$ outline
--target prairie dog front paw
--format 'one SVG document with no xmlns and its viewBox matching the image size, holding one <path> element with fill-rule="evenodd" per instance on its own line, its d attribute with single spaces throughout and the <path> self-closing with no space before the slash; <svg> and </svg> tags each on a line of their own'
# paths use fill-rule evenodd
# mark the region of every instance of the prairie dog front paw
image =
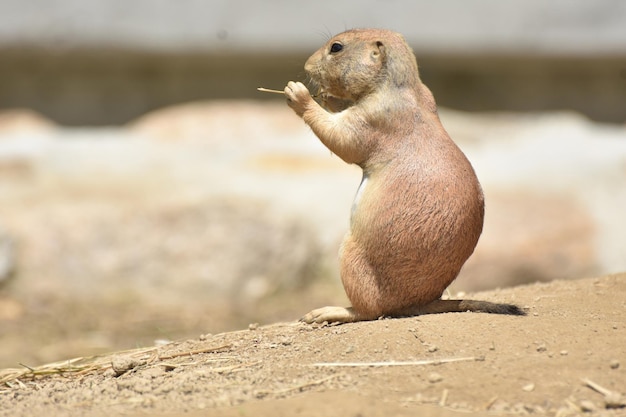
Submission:
<svg viewBox="0 0 626 417">
<path fill-rule="evenodd" d="M 307 107 L 313 100 L 311 96 L 309 91 L 305 85 L 300 82 L 296 82 L 290 81 L 286 87 L 285 86 L 284 92 L 287 98 L 287 104 L 295 111 L 297 115 L 301 117 L 305 111 Z"/>
</svg>

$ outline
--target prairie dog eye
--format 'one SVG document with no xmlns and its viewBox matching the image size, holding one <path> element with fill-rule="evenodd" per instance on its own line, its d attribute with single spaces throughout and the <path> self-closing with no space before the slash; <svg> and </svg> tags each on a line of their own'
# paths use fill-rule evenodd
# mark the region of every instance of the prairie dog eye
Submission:
<svg viewBox="0 0 626 417">
<path fill-rule="evenodd" d="M 343 45 L 340 43 L 335 42 L 335 43 L 332 44 L 330 49 L 330 53 L 335 53 L 339 52 L 343 49 Z"/>
</svg>

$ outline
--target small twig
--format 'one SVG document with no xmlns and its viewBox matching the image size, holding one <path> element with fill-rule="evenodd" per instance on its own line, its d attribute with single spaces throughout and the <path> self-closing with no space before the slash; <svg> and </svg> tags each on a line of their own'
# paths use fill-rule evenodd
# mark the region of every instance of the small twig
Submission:
<svg viewBox="0 0 626 417">
<path fill-rule="evenodd" d="M 265 92 L 277 94 L 285 94 L 284 91 L 279 90 L 269 89 L 261 87 L 258 87 L 257 90 L 261 92 Z"/>
<path fill-rule="evenodd" d="M 83 376 L 95 371 L 99 370 L 102 371 L 110 369 L 112 366 L 109 364 L 103 364 L 95 365 L 95 364 L 90 367 L 87 367 L 81 370 L 78 370 L 74 371 L 74 375 L 79 376 Z"/>
<path fill-rule="evenodd" d="M 255 362 L 226 366 L 214 368 L 209 369 L 210 372 L 220 373 L 238 371 L 248 367 L 254 366 L 263 363 L 260 361 Z M 163 362 L 159 364 L 159 365 L 171 370 L 172 370 L 180 366 L 198 365 L 198 362 L 186 363 L 180 364 L 176 364 Z"/>
<path fill-rule="evenodd" d="M 444 407 L 446 406 L 447 396 L 448 398 L 449 391 L 448 389 L 444 389 L 442 393 L 442 394 L 441 398 L 439 402 L 439 406 Z"/>
<path fill-rule="evenodd" d="M 257 90 L 261 92 L 266 92 L 276 94 L 280 94 L 284 95 L 285 94 L 284 91 L 280 90 L 268 89 L 269 88 L 258 87 Z M 320 95 L 320 94 L 316 94 L 311 96 L 314 98 L 318 98 Z"/>
<path fill-rule="evenodd" d="M 295 391 L 299 391 L 305 388 L 320 385 L 332 379 L 336 378 L 342 374 L 336 374 L 318 380 L 312 381 L 302 384 L 287 388 L 275 391 L 261 391 L 257 394 L 263 396 L 270 394 L 280 395 L 289 393 Z"/>
<path fill-rule="evenodd" d="M 308 366 L 316 367 L 380 367 L 403 366 L 415 366 L 432 365 L 465 361 L 474 361 L 478 359 L 475 357 L 465 357 L 461 358 L 449 358 L 429 360 L 398 362 L 400 361 L 380 362 L 341 362 L 315 363 Z"/>
<path fill-rule="evenodd" d="M 576 404 L 571 400 L 569 399 L 565 399 L 565 403 L 567 406 L 569 411 L 576 412 L 580 412 L 582 411 L 580 406 Z M 569 413 L 565 415 L 570 415 Z"/>
<path fill-rule="evenodd" d="M 256 361 L 258 362 L 254 362 L 223 367 L 215 368 L 210 369 L 211 372 L 215 372 L 220 373 L 238 371 L 248 367 L 251 367 L 259 364 L 263 362 L 261 361 Z"/>
<path fill-rule="evenodd" d="M 176 364 L 171 362 L 166 362 L 152 363 L 151 365 L 152 367 L 159 366 L 163 366 L 173 368 L 171 369 L 181 366 L 185 366 L 197 364 L 200 362 L 194 361 L 192 362 L 184 363 L 180 363 Z M 237 358 L 232 356 L 230 357 L 225 357 L 215 358 L 203 359 L 202 362 L 203 364 L 209 363 L 229 361 Z"/>
<path fill-rule="evenodd" d="M 34 372 L 36 371 L 36 369 L 27 365 L 24 364 L 20 362 L 19 364 L 18 362 L 19 365 L 28 369 L 29 371 Z"/>
<path fill-rule="evenodd" d="M 489 410 L 498 399 L 498 396 L 494 396 L 485 404 L 484 408 L 485 410 Z"/>
<path fill-rule="evenodd" d="M 324 383 L 340 376 L 340 374 L 336 374 L 324 378 L 306 383 L 296 386 L 284 389 L 279 391 L 279 393 L 287 393 L 293 391 L 299 391 L 305 388 L 320 385 Z"/>
<path fill-rule="evenodd" d="M 158 356 L 158 360 L 166 360 L 186 356 L 190 356 L 198 354 L 215 352 L 216 351 L 229 348 L 233 345 L 227 344 L 221 346 L 201 349 L 189 351 L 181 352 L 163 356 Z"/>
<path fill-rule="evenodd" d="M 619 393 L 608 389 L 586 378 L 580 379 L 585 385 L 604 396 L 605 406 L 607 408 L 621 408 L 626 407 L 626 399 Z"/>
<path fill-rule="evenodd" d="M 590 388 L 601 394 L 605 396 L 607 396 L 613 393 L 613 391 L 603 387 L 596 383 L 588 379 L 584 378 L 580 380 Z"/>
</svg>

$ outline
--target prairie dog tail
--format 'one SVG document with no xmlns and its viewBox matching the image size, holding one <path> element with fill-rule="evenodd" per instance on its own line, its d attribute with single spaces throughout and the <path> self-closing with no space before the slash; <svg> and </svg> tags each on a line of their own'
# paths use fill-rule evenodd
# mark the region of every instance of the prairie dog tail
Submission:
<svg viewBox="0 0 626 417">
<path fill-rule="evenodd" d="M 527 313 L 517 306 L 516 305 L 495 303 L 485 301 L 471 300 L 436 300 L 420 308 L 417 314 L 433 314 L 451 312 L 467 312 L 465 311 L 499 314 L 524 316 Z"/>
</svg>

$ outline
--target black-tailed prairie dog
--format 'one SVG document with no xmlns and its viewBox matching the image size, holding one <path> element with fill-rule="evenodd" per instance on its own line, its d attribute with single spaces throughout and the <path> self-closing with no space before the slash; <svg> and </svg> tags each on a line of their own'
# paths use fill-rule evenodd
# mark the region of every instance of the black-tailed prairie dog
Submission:
<svg viewBox="0 0 626 417">
<path fill-rule="evenodd" d="M 401 35 L 388 30 L 358 29 L 336 35 L 310 57 L 305 64 L 305 72 L 319 88 L 320 106 L 301 82 L 289 82 L 284 91 L 289 105 L 310 127 L 325 146 L 346 162 L 362 167 L 363 177 L 352 207 L 350 226 L 340 249 L 340 275 L 352 307 L 326 307 L 314 310 L 303 317 L 304 322 L 348 322 L 376 319 L 383 316 L 398 317 L 430 313 L 472 311 L 520 315 L 525 313 L 514 305 L 465 300 L 441 300 L 442 293 L 455 278 L 475 247 L 483 227 L 484 203 L 482 191 L 472 166 L 441 125 L 433 95 L 419 78 L 415 56 Z"/>
</svg>

